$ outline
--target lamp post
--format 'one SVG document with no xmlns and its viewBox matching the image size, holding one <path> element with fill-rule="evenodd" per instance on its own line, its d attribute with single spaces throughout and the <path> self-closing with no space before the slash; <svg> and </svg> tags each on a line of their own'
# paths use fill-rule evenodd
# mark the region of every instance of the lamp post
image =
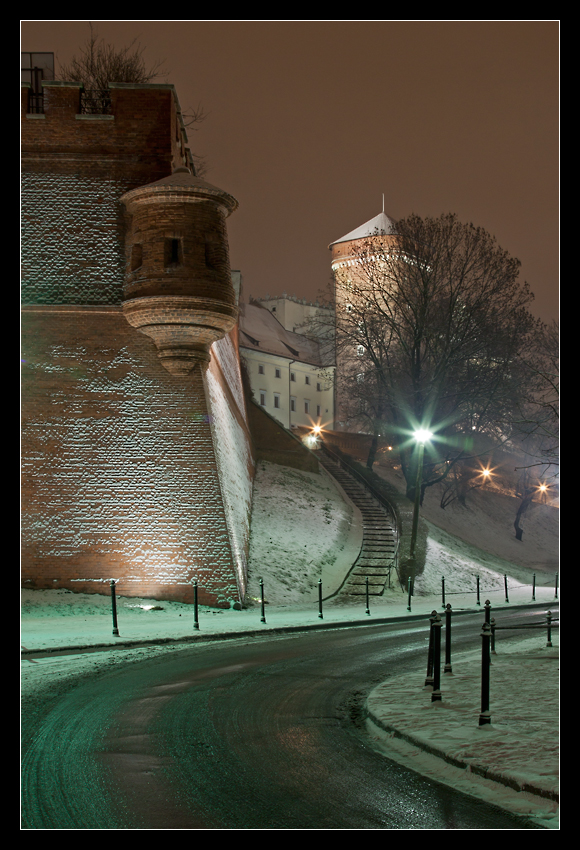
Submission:
<svg viewBox="0 0 580 850">
<path fill-rule="evenodd" d="M 413 434 L 417 443 L 417 468 L 415 488 L 414 508 L 413 515 L 410 554 L 410 559 L 413 563 L 413 584 L 414 582 L 415 572 L 414 568 L 415 552 L 417 536 L 419 511 L 423 466 L 424 451 L 425 443 L 433 436 L 431 432 L 426 429 L 419 429 Z"/>
<path fill-rule="evenodd" d="M 428 429 L 419 429 L 413 433 L 417 444 L 417 467 L 415 487 L 414 507 L 413 514 L 410 553 L 409 559 L 411 566 L 411 578 L 410 595 L 414 594 L 414 586 L 416 566 L 415 557 L 415 552 L 417 536 L 421 488 L 423 468 L 424 449 L 425 443 L 434 435 Z"/>
</svg>

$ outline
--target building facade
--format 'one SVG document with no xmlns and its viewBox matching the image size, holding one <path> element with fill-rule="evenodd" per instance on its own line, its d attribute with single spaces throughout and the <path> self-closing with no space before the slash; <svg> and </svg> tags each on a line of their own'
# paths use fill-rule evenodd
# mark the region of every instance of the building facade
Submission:
<svg viewBox="0 0 580 850">
<path fill-rule="evenodd" d="M 79 592 L 105 592 L 113 579 L 120 595 L 192 601 L 194 580 L 198 582 L 200 603 L 223 607 L 241 603 L 244 597 L 254 461 L 239 364 L 236 293 L 229 267 L 226 220 L 238 205 L 230 195 L 196 177 L 176 93 L 172 85 L 111 84 L 107 113 L 85 112 L 80 84 L 45 81 L 39 109 L 37 96 L 31 110 L 30 85 L 22 86 L 22 585 L 31 588 L 66 588 Z"/>
<path fill-rule="evenodd" d="M 278 298 L 256 300 L 242 306 L 240 318 L 240 352 L 246 367 L 254 399 L 262 407 L 286 429 L 317 426 L 332 430 L 334 426 L 335 369 L 323 344 L 295 331 L 302 328 L 315 311 L 323 309 L 316 305 L 283 296 Z"/>
</svg>

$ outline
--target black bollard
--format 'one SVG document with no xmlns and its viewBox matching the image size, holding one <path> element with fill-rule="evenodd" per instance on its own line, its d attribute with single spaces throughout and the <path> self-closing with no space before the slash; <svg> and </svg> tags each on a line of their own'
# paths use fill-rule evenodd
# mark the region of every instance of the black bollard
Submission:
<svg viewBox="0 0 580 850">
<path fill-rule="evenodd" d="M 445 608 L 445 580 L 443 575 L 442 577 L 442 606 L 444 610 Z"/>
<path fill-rule="evenodd" d="M 199 631 L 198 608 L 198 586 L 197 581 L 194 581 L 194 629 Z"/>
<path fill-rule="evenodd" d="M 508 591 L 507 576 L 508 575 L 504 574 L 504 578 L 505 596 L 505 603 L 509 603 Z"/>
<path fill-rule="evenodd" d="M 440 685 L 441 649 L 441 631 L 442 623 L 439 614 L 437 614 L 433 626 L 433 690 L 431 696 L 431 701 L 436 702 L 442 700 Z"/>
<path fill-rule="evenodd" d="M 370 616 L 369 597 L 369 588 L 368 575 L 366 578 L 366 614 Z"/>
<path fill-rule="evenodd" d="M 413 610 L 411 608 L 412 584 L 412 582 L 411 577 L 408 577 L 408 603 L 407 610 L 409 611 Z"/>
<path fill-rule="evenodd" d="M 480 606 L 480 578 L 478 574 L 476 577 L 476 604 Z"/>
<path fill-rule="evenodd" d="M 490 617 L 491 605 L 489 600 L 486 600 L 485 605 L 484 603 L 485 613 L 485 621 L 486 623 L 490 623 Z"/>
<path fill-rule="evenodd" d="M 558 573 L 556 573 L 555 578 L 555 599 L 558 599 Z"/>
<path fill-rule="evenodd" d="M 451 618 L 452 608 L 449 602 L 446 606 L 445 616 L 446 614 L 445 651 L 445 658 L 444 673 L 452 673 L 451 656 Z"/>
<path fill-rule="evenodd" d="M 261 604 L 261 622 L 264 623 L 266 622 L 264 606 L 264 598 L 263 581 L 264 580 L 260 579 Z"/>
<path fill-rule="evenodd" d="M 113 627 L 112 634 L 115 636 L 119 636 L 119 633 L 117 621 L 116 596 L 115 585 L 116 584 L 114 580 L 111 580 L 110 585 L 111 591 L 112 611 Z"/>
<path fill-rule="evenodd" d="M 532 597 L 532 601 L 535 601 L 536 580 L 536 575 L 534 572 L 533 576 L 533 580 Z"/>
<path fill-rule="evenodd" d="M 430 625 L 429 636 L 428 661 L 427 672 L 425 682 L 425 686 L 433 686 L 433 626 L 437 613 L 434 609 L 429 620 Z"/>
<path fill-rule="evenodd" d="M 318 588 L 319 608 L 319 612 L 318 617 L 323 620 L 322 605 L 322 581 L 323 580 L 319 579 L 318 584 Z"/>
<path fill-rule="evenodd" d="M 481 672 L 481 711 L 479 717 L 479 726 L 486 725 L 491 723 L 491 716 L 489 708 L 490 672 L 490 648 L 491 626 L 489 622 L 484 622 L 481 635 L 482 639 Z"/>
<path fill-rule="evenodd" d="M 552 616 L 551 611 L 547 611 L 547 642 L 546 646 L 548 647 L 552 647 L 551 632 L 551 628 Z"/>
</svg>

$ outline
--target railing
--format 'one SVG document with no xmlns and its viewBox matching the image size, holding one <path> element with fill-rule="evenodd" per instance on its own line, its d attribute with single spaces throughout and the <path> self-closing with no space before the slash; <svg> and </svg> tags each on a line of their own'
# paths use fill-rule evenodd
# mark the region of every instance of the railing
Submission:
<svg viewBox="0 0 580 850">
<path fill-rule="evenodd" d="M 80 96 L 80 114 L 111 114 L 111 96 L 109 90 L 82 90 Z"/>
<path fill-rule="evenodd" d="M 392 566 L 394 567 L 400 586 L 404 592 L 404 588 L 398 566 L 399 562 L 400 526 L 399 525 L 398 514 L 393 506 L 385 496 L 377 490 L 353 467 L 323 443 L 321 445 L 322 450 L 343 469 L 359 482 L 366 490 L 385 510 L 392 523 L 396 536 L 395 545 L 395 549 L 392 560 Z"/>
</svg>

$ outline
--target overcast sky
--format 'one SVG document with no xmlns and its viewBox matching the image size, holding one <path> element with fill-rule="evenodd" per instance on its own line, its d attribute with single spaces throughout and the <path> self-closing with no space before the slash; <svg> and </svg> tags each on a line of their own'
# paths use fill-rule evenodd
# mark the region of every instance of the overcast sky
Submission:
<svg viewBox="0 0 580 850">
<path fill-rule="evenodd" d="M 450 212 L 493 233 L 501 247 L 522 261 L 522 275 L 536 296 L 532 311 L 547 322 L 558 318 L 559 270 L 559 21 L 96 21 L 97 33 L 120 48 L 137 38 L 149 62 L 164 59 L 167 75 L 159 80 L 174 83 L 183 112 L 202 106 L 209 115 L 197 131 L 189 133 L 192 150 L 208 159 L 207 180 L 235 196 L 241 205 L 228 221 L 231 266 L 242 271 L 245 297 L 288 293 L 313 301 L 330 276 L 329 245 L 382 210 L 395 219 L 414 213 L 425 217 Z M 67 62 L 89 36 L 88 21 L 22 21 L 21 50 L 55 52 L 57 61 Z"/>
</svg>

